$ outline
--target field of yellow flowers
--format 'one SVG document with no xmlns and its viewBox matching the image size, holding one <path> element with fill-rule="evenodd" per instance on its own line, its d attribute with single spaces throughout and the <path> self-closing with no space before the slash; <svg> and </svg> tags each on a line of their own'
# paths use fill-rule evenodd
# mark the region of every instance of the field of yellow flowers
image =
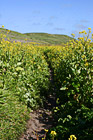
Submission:
<svg viewBox="0 0 93 140">
<path fill-rule="evenodd" d="M 28 107 L 33 109 L 38 107 L 38 105 L 43 105 L 43 101 L 47 95 L 44 93 L 48 90 L 49 86 L 49 70 L 48 65 L 46 62 L 42 53 L 38 48 L 31 44 L 24 44 L 26 43 L 21 44 L 20 42 L 14 43 L 16 42 L 11 43 L 10 41 L 5 41 L 4 39 L 5 35 L 0 42 L 0 139 L 5 140 L 16 140 L 20 134 L 21 134 L 25 127 L 24 127 L 28 118 L 29 110 L 27 109 Z"/>
<path fill-rule="evenodd" d="M 48 61 L 48 62 L 51 66 L 54 72 L 54 76 L 56 92 L 57 99 L 56 104 L 57 102 L 57 106 L 54 110 L 54 113 L 55 119 L 57 123 L 56 127 L 53 129 L 55 130 L 57 134 L 56 138 L 59 140 L 63 140 L 68 139 L 69 135 L 70 135 L 74 134 L 77 138 L 79 140 L 92 140 L 93 136 L 93 44 L 92 44 L 90 39 L 88 39 L 89 35 L 91 32 L 91 28 L 89 28 L 88 34 L 84 31 L 80 32 L 80 36 L 82 34 L 83 37 L 78 38 L 78 40 L 74 40 L 69 42 L 65 45 L 63 47 L 61 46 L 51 46 L 44 48 L 44 52 Z M 92 37 L 93 39 L 93 35 L 92 33 Z"/>
<path fill-rule="evenodd" d="M 36 108 L 40 105 L 43 106 L 43 101 L 46 97 L 48 93 L 50 86 L 49 75 L 50 77 L 49 68 L 49 64 L 53 70 L 54 74 L 54 78 L 56 93 L 57 101 L 56 99 L 57 106 L 54 110 L 54 116 L 56 123 L 56 127 L 51 128 L 51 132 L 55 132 L 56 136 L 52 139 L 64 140 L 69 139 L 70 140 L 78 138 L 78 140 L 92 140 L 93 136 L 92 131 L 93 133 L 93 124 L 92 126 L 93 118 L 93 107 L 92 109 L 93 101 L 93 92 L 92 88 L 93 81 L 92 77 L 93 72 L 92 68 L 93 62 L 92 63 L 93 57 L 93 45 L 88 37 L 90 32 L 91 32 L 91 28 L 89 28 L 89 32 L 87 36 L 85 31 L 80 32 L 80 34 L 83 34 L 83 37 L 78 38 L 78 40 L 74 40 L 67 43 L 62 46 L 42 46 L 29 43 L 14 42 L 10 42 L 8 38 L 5 42 L 5 36 L 1 35 L 0 46 L 0 140 L 17 140 L 21 133 L 24 131 L 26 122 L 29 118 L 29 114 L 30 108 Z M 48 140 L 51 138 L 48 136 Z"/>
</svg>

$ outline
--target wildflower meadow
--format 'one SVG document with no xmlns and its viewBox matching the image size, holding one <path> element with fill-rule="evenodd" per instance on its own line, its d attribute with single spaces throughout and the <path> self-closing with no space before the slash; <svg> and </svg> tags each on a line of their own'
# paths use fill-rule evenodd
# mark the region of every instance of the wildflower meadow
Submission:
<svg viewBox="0 0 93 140">
<path fill-rule="evenodd" d="M 48 96 L 51 85 L 49 78 L 50 76 L 50 66 L 53 71 L 54 77 L 54 84 L 56 91 L 56 106 L 53 110 L 53 114 L 56 125 L 49 130 L 46 130 L 47 134 L 45 139 L 50 140 L 82 140 L 92 140 L 93 136 L 93 78 L 93 45 L 92 41 L 93 37 L 93 33 L 90 40 L 89 36 L 91 33 L 91 28 L 89 28 L 88 33 L 85 31 L 80 32 L 80 37 L 76 40 L 74 34 L 72 34 L 73 40 L 70 41 L 63 45 L 46 45 L 31 43 L 11 42 L 9 38 L 6 39 L 6 35 L 0 34 L 0 140 L 15 140 L 19 139 L 20 135 L 25 131 L 26 127 L 26 123 L 29 118 L 29 114 L 32 109 L 36 109 L 42 106 L 43 108 L 43 103 L 47 96 Z"/>
</svg>

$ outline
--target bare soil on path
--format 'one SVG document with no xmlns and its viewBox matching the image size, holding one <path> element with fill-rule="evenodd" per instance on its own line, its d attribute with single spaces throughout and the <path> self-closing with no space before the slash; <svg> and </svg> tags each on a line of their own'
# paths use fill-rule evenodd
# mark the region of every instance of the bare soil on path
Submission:
<svg viewBox="0 0 93 140">
<path fill-rule="evenodd" d="M 50 94 L 47 99 L 45 103 L 44 102 L 44 107 L 42 108 L 38 108 L 40 109 L 31 112 L 30 114 L 30 118 L 28 122 L 27 123 L 27 129 L 21 137 L 20 140 L 40 140 L 44 137 L 45 133 L 45 129 L 49 129 L 53 126 L 55 125 L 54 118 L 53 120 L 53 115 L 52 113 L 53 109 L 56 105 L 55 93 L 54 93 L 55 91 L 53 87 L 51 88 L 52 90 L 52 95 Z M 50 79 L 52 85 L 53 83 L 52 71 L 50 69 Z"/>
</svg>

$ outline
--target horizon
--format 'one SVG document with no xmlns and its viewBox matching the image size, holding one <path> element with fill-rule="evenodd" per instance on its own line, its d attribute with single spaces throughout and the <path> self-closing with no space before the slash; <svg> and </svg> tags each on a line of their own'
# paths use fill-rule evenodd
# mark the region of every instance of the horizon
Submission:
<svg viewBox="0 0 93 140">
<path fill-rule="evenodd" d="M 65 34 L 56 34 L 45 32 L 28 32 L 22 33 L 18 31 L 7 29 L 9 28 L 2 27 L 4 28 L 0 27 L 0 29 L 10 30 L 11 31 L 23 34 L 28 34 L 32 33 L 36 33 L 40 34 L 38 33 L 43 34 L 47 34 L 60 35 L 64 35 L 69 36 Z M 3 26 L 4 26 L 4 25 L 3 24 Z"/>
<path fill-rule="evenodd" d="M 22 33 L 18 31 L 12 30 L 9 29 L 4 27 L 0 27 L 0 29 L 10 30 L 11 31 L 23 34 L 36 33 L 47 34 L 60 35 L 66 35 L 64 34 L 56 34 L 45 32 L 28 32 Z M 5 25 L 0 25 L 3 26 Z"/>
<path fill-rule="evenodd" d="M 13 0 L 15 1 L 9 0 L 4 0 L 0 2 L 1 7 L 0 10 L 0 26 L 4 25 L 6 29 L 7 29 L 21 33 L 44 33 L 62 35 L 66 35 L 71 36 L 72 32 L 73 33 L 77 36 L 78 36 L 79 31 L 85 30 L 88 31 L 88 28 L 91 27 L 91 31 L 93 32 L 93 24 L 92 26 L 93 21 L 92 16 L 93 11 L 92 4 L 93 6 L 93 1 L 91 0 L 85 0 L 79 1 L 81 0 L 76 1 L 72 0 L 67 1 L 63 0 L 50 0 L 52 1 L 47 0 L 43 1 L 45 0 L 26 0 L 28 1 L 23 0 L 17 1 L 19 0 Z"/>
</svg>

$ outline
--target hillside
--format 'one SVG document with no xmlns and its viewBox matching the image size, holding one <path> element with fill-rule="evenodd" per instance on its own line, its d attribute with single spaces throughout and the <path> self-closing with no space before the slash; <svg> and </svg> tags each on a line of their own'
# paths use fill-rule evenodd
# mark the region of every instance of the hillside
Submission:
<svg viewBox="0 0 93 140">
<path fill-rule="evenodd" d="M 48 44 L 57 44 L 55 45 L 65 43 L 72 39 L 72 38 L 66 35 L 50 34 L 46 33 L 26 33 L 25 35 L 29 36 L 30 38 L 30 39 L 38 41 L 44 42 Z"/>
<path fill-rule="evenodd" d="M 6 37 L 10 38 L 11 40 L 15 40 L 16 41 L 17 40 L 22 41 L 23 39 L 23 42 L 26 38 L 27 39 L 31 41 L 31 39 L 29 39 L 29 37 L 27 35 L 14 31 L 6 29 L 0 28 L 0 34 L 2 34 L 6 35 Z M 8 30 L 10 32 L 7 34 Z"/>
<path fill-rule="evenodd" d="M 56 44 L 54 45 L 65 43 L 72 39 L 72 38 L 66 35 L 51 34 L 45 33 L 24 33 L 24 34 L 17 32 L 9 30 L 11 31 L 7 34 L 8 30 L 9 29 L 4 29 L 0 28 L 0 34 L 2 34 L 6 35 L 6 38 L 10 38 L 11 41 L 15 41 L 26 42 L 25 40 L 27 40 L 27 42 L 35 42 L 43 44 Z"/>
</svg>

